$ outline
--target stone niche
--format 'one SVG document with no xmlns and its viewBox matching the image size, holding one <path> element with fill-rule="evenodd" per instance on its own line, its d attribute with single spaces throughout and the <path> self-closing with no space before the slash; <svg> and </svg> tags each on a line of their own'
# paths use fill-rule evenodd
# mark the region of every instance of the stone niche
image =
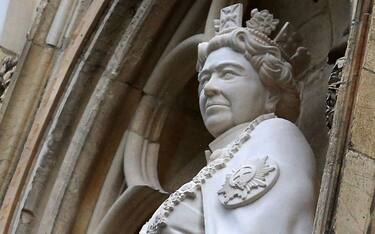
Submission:
<svg viewBox="0 0 375 234">
<path fill-rule="evenodd" d="M 328 85 L 328 79 L 333 67 L 328 61 L 328 55 L 331 51 L 345 43 L 349 32 L 351 9 L 350 2 L 345 0 L 337 1 L 329 1 L 315 0 L 297 1 L 286 0 L 282 1 L 253 1 L 248 5 L 244 15 L 246 21 L 246 12 L 255 7 L 261 9 L 269 9 L 275 16 L 283 21 L 288 21 L 292 23 L 303 37 L 304 43 L 310 50 L 312 57 L 310 67 L 302 85 L 303 93 L 301 114 L 297 124 L 311 145 L 318 160 L 318 169 L 321 175 L 324 166 L 325 156 L 328 144 L 328 130 L 325 117 L 326 105 L 325 101 Z M 159 178 L 162 186 L 168 191 L 172 191 L 192 176 L 205 164 L 204 151 L 212 138 L 206 133 L 200 117 L 196 90 L 197 86 L 196 77 L 192 77 L 179 93 L 169 113 L 160 137 L 160 146 L 158 168 Z M 340 56 L 344 56 L 345 50 L 340 50 Z"/>
<path fill-rule="evenodd" d="M 200 118 L 197 96 L 197 83 L 195 75 L 191 73 L 187 76 L 177 71 L 186 64 L 166 61 L 162 59 L 157 64 L 165 67 L 155 71 L 164 73 L 159 76 L 159 80 L 153 81 L 151 76 L 145 86 L 146 93 L 156 94 L 158 103 L 166 104 L 164 117 L 159 119 L 156 124 L 161 124 L 157 138 L 157 150 L 152 152 L 150 132 L 146 138 L 148 146 L 139 152 L 147 153 L 145 161 L 138 164 L 145 166 L 138 169 L 144 172 L 142 176 L 137 174 L 134 169 L 134 157 L 126 157 L 127 150 L 125 148 L 125 176 L 130 184 L 126 187 L 144 183 L 168 192 L 172 192 L 195 175 L 205 164 L 204 150 L 207 149 L 207 144 L 213 139 L 206 131 Z M 297 123 L 312 147 L 318 162 L 319 175 L 322 175 L 328 143 L 328 132 L 325 114 L 326 106 L 325 102 L 328 85 L 328 79 L 333 65 L 328 63 L 328 54 L 344 46 L 348 35 L 351 12 L 351 6 L 349 1 L 345 0 L 336 1 L 322 0 L 305 0 L 301 1 L 283 0 L 275 1 L 244 1 L 244 21 L 252 8 L 267 9 L 283 22 L 289 21 L 303 37 L 305 46 L 310 50 L 312 57 L 308 71 L 301 85 L 303 92 L 301 113 Z M 337 57 L 344 56 L 345 49 L 335 51 Z M 140 224 L 148 218 L 144 217 L 136 221 Z M 162 91 L 157 91 L 159 86 L 163 86 Z M 206 25 L 201 24 L 200 31 Z M 213 1 L 211 8 L 216 7 Z M 321 182 L 317 180 L 317 192 L 319 183 Z M 139 180 L 133 179 L 134 174 Z M 148 163 L 147 159 L 155 163 Z M 135 151 L 127 153 L 131 154 Z"/>
<path fill-rule="evenodd" d="M 139 163 L 145 166 L 142 170 L 149 176 L 136 175 L 140 180 L 136 181 L 131 178 L 134 174 L 134 170 L 129 167 L 131 173 L 127 171 L 127 163 L 132 166 L 136 165 L 131 161 L 135 158 L 125 156 L 125 177 L 130 179 L 129 183 L 126 187 L 150 182 L 152 186 L 168 192 L 172 192 L 196 174 L 205 164 L 204 151 L 212 138 L 206 131 L 200 118 L 197 96 L 197 83 L 195 75 L 191 73 L 186 77 L 182 77 L 178 66 L 185 66 L 181 63 L 164 62 L 162 58 L 157 64 L 164 66 L 168 73 L 158 67 L 163 74 L 159 75 L 159 80 L 153 81 L 151 76 L 145 86 L 146 93 L 155 93 L 158 98 L 157 102 L 162 106 L 167 103 L 164 107 L 165 112 L 164 117 L 159 119 L 156 124 L 161 124 L 157 138 L 157 153 L 151 153 L 150 141 L 152 134 L 148 133 L 148 148 L 139 151 L 148 154 L 144 163 Z M 305 46 L 310 50 L 312 57 L 311 63 L 301 88 L 303 89 L 302 110 L 297 124 L 304 134 L 311 145 L 318 160 L 318 169 L 321 176 L 328 143 L 328 131 L 325 120 L 325 100 L 328 86 L 327 82 L 333 65 L 328 64 L 328 54 L 336 48 L 342 46 L 347 37 L 351 13 L 350 1 L 345 0 L 335 1 L 311 0 L 295 1 L 289 0 L 270 1 L 243 1 L 245 8 L 244 20 L 247 20 L 248 14 L 252 8 L 267 9 L 283 22 L 290 21 L 303 37 Z M 155 92 L 157 86 L 163 86 L 162 91 Z M 147 163 L 146 160 L 154 160 L 155 164 Z M 337 52 L 343 56 L 345 50 Z M 138 220 L 140 225 L 146 218 Z M 200 31 L 205 26 L 201 22 Z M 158 178 L 149 178 L 156 175 Z M 162 77 L 168 75 L 173 77 Z"/>
</svg>

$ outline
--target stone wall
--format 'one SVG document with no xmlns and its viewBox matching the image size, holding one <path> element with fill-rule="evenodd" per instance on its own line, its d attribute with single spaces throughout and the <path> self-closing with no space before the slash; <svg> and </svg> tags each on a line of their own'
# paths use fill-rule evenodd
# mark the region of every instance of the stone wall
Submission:
<svg viewBox="0 0 375 234">
<path fill-rule="evenodd" d="M 375 7 L 375 3 L 365 15 L 369 19 L 368 32 L 365 43 L 365 50 L 364 59 L 359 71 L 356 90 L 355 97 L 348 136 L 348 147 L 344 157 L 343 164 L 341 171 L 335 216 L 333 222 L 333 230 L 337 233 L 346 233 L 350 234 L 363 233 L 375 233 L 375 226 L 373 207 L 374 207 L 375 177 L 375 16 L 373 15 Z"/>
</svg>

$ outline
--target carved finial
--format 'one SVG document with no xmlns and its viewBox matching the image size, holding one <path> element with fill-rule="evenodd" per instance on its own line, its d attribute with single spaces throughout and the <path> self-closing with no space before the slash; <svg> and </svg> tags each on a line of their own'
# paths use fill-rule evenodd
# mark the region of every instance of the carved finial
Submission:
<svg viewBox="0 0 375 234">
<path fill-rule="evenodd" d="M 259 12 L 258 9 L 253 9 L 251 12 L 251 19 L 246 22 L 246 26 L 253 29 L 263 33 L 268 36 L 275 30 L 277 25 L 278 25 L 279 21 L 278 19 L 274 19 L 273 15 L 267 10 L 263 10 Z"/>
</svg>

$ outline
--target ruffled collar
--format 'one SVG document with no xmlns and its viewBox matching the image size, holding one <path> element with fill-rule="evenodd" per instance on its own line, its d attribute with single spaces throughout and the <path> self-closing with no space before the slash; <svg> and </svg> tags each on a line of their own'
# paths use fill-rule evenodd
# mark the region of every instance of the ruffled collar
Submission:
<svg viewBox="0 0 375 234">
<path fill-rule="evenodd" d="M 268 119 L 278 117 L 273 113 L 267 113 L 269 114 L 264 114 L 259 116 L 251 122 L 246 122 L 233 127 L 226 131 L 209 144 L 209 149 L 210 147 L 211 152 L 207 151 L 206 152 L 206 159 L 208 163 L 212 158 L 212 153 L 210 153 L 216 151 L 220 151 L 219 149 L 225 148 L 225 147 L 237 138 L 241 133 L 245 131 L 246 128 L 251 127 L 251 131 L 261 122 Z"/>
<path fill-rule="evenodd" d="M 248 125 L 249 127 L 249 122 L 245 122 L 245 123 L 240 124 L 231 128 L 223 133 L 214 140 L 209 144 L 209 147 L 212 152 L 218 149 L 220 149 L 225 147 L 230 143 L 242 132 L 245 130 Z"/>
</svg>

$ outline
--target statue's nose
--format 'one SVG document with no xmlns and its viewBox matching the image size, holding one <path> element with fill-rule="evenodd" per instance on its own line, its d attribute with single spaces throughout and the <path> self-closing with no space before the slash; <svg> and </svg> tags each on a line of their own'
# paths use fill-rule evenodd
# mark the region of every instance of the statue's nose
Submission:
<svg viewBox="0 0 375 234">
<path fill-rule="evenodd" d="M 204 88 L 204 92 L 205 96 L 213 96 L 218 94 L 219 92 L 219 87 L 217 83 L 217 78 L 213 76 L 209 79 L 209 81 L 205 84 Z"/>
</svg>

